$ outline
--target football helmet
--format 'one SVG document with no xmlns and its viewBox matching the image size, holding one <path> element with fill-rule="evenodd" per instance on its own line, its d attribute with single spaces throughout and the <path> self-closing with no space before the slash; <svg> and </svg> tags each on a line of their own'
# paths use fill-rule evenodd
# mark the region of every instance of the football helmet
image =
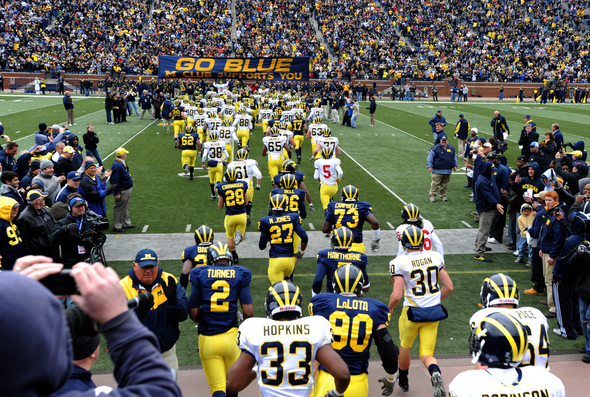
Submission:
<svg viewBox="0 0 590 397">
<path fill-rule="evenodd" d="M 408 203 L 408 204 L 404 206 L 401 212 L 401 216 L 404 222 L 405 221 L 415 221 L 419 219 L 419 209 L 417 205 L 410 203 Z"/>
<path fill-rule="evenodd" d="M 330 147 L 324 147 L 326 148 L 322 148 L 321 152 L 322 158 L 327 159 L 329 159 L 333 157 L 333 149 Z"/>
<path fill-rule="evenodd" d="M 496 273 L 485 279 L 482 284 L 480 296 L 482 307 L 485 308 L 492 306 L 504 304 L 514 304 L 517 308 L 519 304 L 519 291 L 516 282 L 511 277 L 501 273 Z"/>
<path fill-rule="evenodd" d="M 290 160 L 285 160 L 282 164 L 282 171 L 285 173 L 295 173 L 297 170 L 297 165 L 295 162 L 295 161 L 288 159 Z"/>
<path fill-rule="evenodd" d="M 205 225 L 201 226 L 195 230 L 195 236 L 194 234 L 195 243 L 198 245 L 208 245 L 212 244 L 214 236 L 214 234 L 213 230 L 209 227 Z"/>
<path fill-rule="evenodd" d="M 204 113 L 204 109 L 200 107 L 197 108 L 197 112 L 199 115 L 203 115 Z"/>
<path fill-rule="evenodd" d="M 224 118 L 223 121 L 223 125 L 226 127 L 230 127 L 232 124 L 232 120 L 229 118 Z"/>
<path fill-rule="evenodd" d="M 274 211 L 286 211 L 288 206 L 288 201 L 287 197 L 281 194 L 276 194 L 271 197 L 270 202 L 271 210 Z"/>
<path fill-rule="evenodd" d="M 521 323 L 516 319 L 507 313 L 503 312 L 493 312 L 484 318 L 477 327 L 472 330 L 469 340 L 469 344 L 470 352 L 473 358 L 472 363 L 478 362 L 486 366 L 497 368 L 508 368 L 515 367 L 520 364 L 527 350 L 527 335 Z"/>
<path fill-rule="evenodd" d="M 207 112 L 207 116 L 210 118 L 217 118 L 217 114 L 216 111 L 211 110 Z"/>
<path fill-rule="evenodd" d="M 227 182 L 233 182 L 237 180 L 238 178 L 238 172 L 237 168 L 231 165 L 229 166 L 228 166 L 224 174 L 224 177 Z"/>
<path fill-rule="evenodd" d="M 249 153 L 247 149 L 243 148 L 242 148 L 238 150 L 236 155 L 237 159 L 242 160 L 247 160 L 249 156 Z"/>
<path fill-rule="evenodd" d="M 303 114 L 302 112 L 298 112 L 295 114 L 295 118 L 299 120 L 303 119 Z"/>
<path fill-rule="evenodd" d="M 281 185 L 283 189 L 296 189 L 297 187 L 297 181 L 294 175 L 292 174 L 285 174 L 280 177 L 280 185 Z"/>
<path fill-rule="evenodd" d="M 240 106 L 239 111 L 240 114 L 244 115 L 248 112 L 246 112 L 246 108 L 242 106 Z"/>
<path fill-rule="evenodd" d="M 178 107 L 179 106 L 181 105 L 181 101 L 180 99 L 176 99 L 174 102 L 174 105 Z"/>
<path fill-rule="evenodd" d="M 194 132 L 194 128 L 193 125 L 188 125 L 186 128 L 186 133 L 191 134 Z"/>
<path fill-rule="evenodd" d="M 213 141 L 218 141 L 219 139 L 219 132 L 215 131 L 211 131 L 209 134 L 210 140 Z"/>
<path fill-rule="evenodd" d="M 207 107 L 214 107 L 214 104 L 212 99 L 208 99 L 210 100 L 207 100 Z"/>
<path fill-rule="evenodd" d="M 280 119 L 280 115 L 279 112 L 275 111 L 273 113 L 273 119 Z"/>
<path fill-rule="evenodd" d="M 280 132 L 278 127 L 273 126 L 270 130 L 270 136 L 275 137 L 279 136 Z"/>
<path fill-rule="evenodd" d="M 323 135 L 326 137 L 330 137 L 332 132 L 330 128 L 326 126 L 322 130 Z"/>
<path fill-rule="evenodd" d="M 424 241 L 423 231 L 419 228 L 415 226 L 409 226 L 403 231 L 402 236 L 401 242 L 403 247 L 411 249 L 421 249 L 423 245 Z"/>
<path fill-rule="evenodd" d="M 279 123 L 279 127 L 282 129 L 287 130 L 289 129 L 290 123 L 286 122 L 287 121 L 283 121 Z"/>
<path fill-rule="evenodd" d="M 322 118 L 318 116 L 317 116 L 313 118 L 313 123 L 316 124 L 320 124 L 322 122 Z"/>
<path fill-rule="evenodd" d="M 331 245 L 333 249 L 342 248 L 350 248 L 352 245 L 354 237 L 352 231 L 348 228 L 343 226 L 334 230 L 331 239 Z"/>
<path fill-rule="evenodd" d="M 224 259 L 228 260 L 230 266 L 232 263 L 232 256 L 227 244 L 221 242 L 217 242 L 212 244 L 207 251 L 207 264 L 211 266 L 215 265 L 218 260 Z"/>
<path fill-rule="evenodd" d="M 358 200 L 358 189 L 352 185 L 347 185 L 342 189 L 341 196 L 343 202 L 357 202 Z"/>
<path fill-rule="evenodd" d="M 334 274 L 333 287 L 335 293 L 347 296 L 361 296 L 363 288 L 365 282 L 363 273 L 357 266 L 349 263 L 346 263 L 338 268 Z"/>
<path fill-rule="evenodd" d="M 288 312 L 294 312 L 298 313 L 298 317 L 300 317 L 302 313 L 302 297 L 298 286 L 289 281 L 284 280 L 276 283 L 269 288 L 267 294 L 266 293 L 265 305 L 267 317 L 272 319 L 277 314 Z"/>
</svg>

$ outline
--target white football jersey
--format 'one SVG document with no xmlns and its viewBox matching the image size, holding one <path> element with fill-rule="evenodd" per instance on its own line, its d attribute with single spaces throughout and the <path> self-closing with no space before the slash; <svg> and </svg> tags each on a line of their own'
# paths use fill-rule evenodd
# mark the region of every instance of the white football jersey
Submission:
<svg viewBox="0 0 590 397">
<path fill-rule="evenodd" d="M 286 129 L 279 129 L 279 133 L 280 135 L 285 137 L 287 141 L 288 143 L 290 139 L 291 138 L 293 137 L 293 132 L 290 131 Z"/>
<path fill-rule="evenodd" d="M 223 126 L 218 129 L 220 140 L 226 144 L 226 145 L 231 144 L 232 140 L 238 143 L 238 139 L 236 135 L 236 131 L 234 127 L 229 127 Z"/>
<path fill-rule="evenodd" d="M 292 122 L 295 116 L 295 112 L 292 110 L 286 110 L 288 111 L 283 111 L 280 121 L 284 121 L 290 123 Z"/>
<path fill-rule="evenodd" d="M 273 113 L 272 109 L 261 109 L 259 115 L 259 121 L 268 121 L 272 119 Z"/>
<path fill-rule="evenodd" d="M 203 148 L 202 162 L 205 162 L 207 157 L 209 160 L 222 161 L 229 157 L 229 155 L 225 147 L 225 143 L 218 141 L 212 141 L 204 143 Z"/>
<path fill-rule="evenodd" d="M 247 129 L 251 130 L 253 128 L 252 121 L 252 116 L 248 114 L 238 114 L 235 118 L 235 119 L 232 125 L 238 129 Z"/>
<path fill-rule="evenodd" d="M 204 114 L 208 116 L 209 118 L 209 115 L 214 113 L 215 115 L 215 117 L 217 117 L 218 109 L 215 107 L 204 107 L 203 110 L 204 110 Z"/>
<path fill-rule="evenodd" d="M 424 238 L 423 251 L 432 251 L 433 245 L 437 252 L 444 256 L 444 249 L 442 243 L 439 238 L 434 231 L 434 227 L 431 222 L 427 220 L 423 220 L 423 225 L 422 229 Z M 399 243 L 398 246 L 398 255 L 402 255 L 404 253 L 405 249 L 402 244 L 401 241 L 402 234 L 405 229 L 411 225 L 408 224 L 400 224 L 396 229 L 396 235 Z"/>
<path fill-rule="evenodd" d="M 239 160 L 231 162 L 229 166 L 233 166 L 236 170 L 238 175 L 238 180 L 244 181 L 248 183 L 248 188 L 253 188 L 253 177 L 262 178 L 262 175 L 258 167 L 257 161 L 253 159 L 249 159 L 245 160 Z"/>
<path fill-rule="evenodd" d="M 444 261 L 442 255 L 433 251 L 427 252 L 413 252 L 398 256 L 389 263 L 390 273 L 392 276 L 396 275 L 404 277 L 404 306 L 419 307 L 431 307 L 440 304 L 441 298 L 440 287 L 438 281 L 438 272 L 444 268 Z"/>
<path fill-rule="evenodd" d="M 207 126 L 207 129 L 209 132 L 214 131 L 218 131 L 219 129 L 222 125 L 222 120 L 219 118 L 207 118 L 206 117 L 205 122 Z"/>
<path fill-rule="evenodd" d="M 529 396 L 566 397 L 564 385 L 558 377 L 542 369 L 535 366 L 529 366 L 520 369 L 522 376 L 520 377 L 518 371 L 514 368 L 509 369 L 489 368 L 486 370 L 471 370 L 459 373 L 449 385 L 449 397 L 515 396 Z"/>
<path fill-rule="evenodd" d="M 214 105 L 215 103 L 217 107 L 220 107 L 224 106 L 225 102 L 226 101 L 222 98 L 215 98 L 213 99 Z"/>
<path fill-rule="evenodd" d="M 496 312 L 503 312 L 508 314 L 517 319 L 523 326 L 527 334 L 528 346 L 523 360 L 519 367 L 530 366 L 535 366 L 549 371 L 548 357 L 549 359 L 548 321 L 541 311 L 532 307 L 521 307 L 517 309 L 510 309 L 498 307 L 489 307 L 475 312 L 469 321 L 471 329 L 475 329 L 487 315 Z"/>
<path fill-rule="evenodd" d="M 229 84 L 223 84 L 213 83 L 213 86 L 217 89 L 219 93 L 222 93 L 227 89 L 228 85 Z"/>
<path fill-rule="evenodd" d="M 315 139 L 316 144 L 320 144 L 321 148 L 320 150 L 321 150 L 325 148 L 330 148 L 333 150 L 334 156 L 336 153 L 336 147 L 338 147 L 339 142 L 338 138 L 334 137 L 330 137 L 320 136 Z"/>
<path fill-rule="evenodd" d="M 320 158 L 316 160 L 314 164 L 315 170 L 314 175 L 314 179 L 319 179 L 322 184 L 329 185 L 335 185 L 338 180 L 342 178 L 343 172 L 340 165 L 341 161 L 334 157 L 333 158 L 327 159 Z"/>
<path fill-rule="evenodd" d="M 185 114 L 188 119 L 194 119 L 194 116 L 199 113 L 197 113 L 197 108 L 192 106 L 185 106 L 185 111 L 184 109 Z"/>
<path fill-rule="evenodd" d="M 200 128 L 203 129 L 206 127 L 206 117 L 204 114 L 200 114 L 196 113 L 193 118 L 194 120 L 193 126 L 198 129 Z"/>
<path fill-rule="evenodd" d="M 271 137 L 273 136 L 268 136 L 263 138 L 263 143 L 267 149 L 269 160 L 280 160 L 280 157 L 284 149 L 284 145 L 287 141 L 287 138 L 283 136 Z"/>
<path fill-rule="evenodd" d="M 312 107 L 310 110 L 308 117 L 308 119 L 312 120 L 317 117 L 324 119 L 323 118 L 323 109 L 320 107 Z"/>
<path fill-rule="evenodd" d="M 221 112 L 223 117 L 226 118 L 233 118 L 236 112 L 235 111 L 235 107 L 232 103 L 231 105 L 223 105 Z"/>
<path fill-rule="evenodd" d="M 317 352 L 321 347 L 332 343 L 332 328 L 330 322 L 321 316 L 309 316 L 290 321 L 277 321 L 265 318 L 249 318 L 240 325 L 237 338 L 239 348 L 248 352 L 255 358 L 259 369 L 257 379 L 261 397 L 309 397 L 314 385 L 313 374 L 314 370 L 313 365 Z"/>
</svg>

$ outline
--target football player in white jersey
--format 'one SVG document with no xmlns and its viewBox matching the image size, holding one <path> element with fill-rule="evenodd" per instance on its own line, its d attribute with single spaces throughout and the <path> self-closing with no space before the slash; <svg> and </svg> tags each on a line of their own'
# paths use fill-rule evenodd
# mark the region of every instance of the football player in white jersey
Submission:
<svg viewBox="0 0 590 397">
<path fill-rule="evenodd" d="M 223 120 L 223 125 L 216 130 L 219 132 L 220 139 L 226 146 L 226 150 L 229 155 L 228 161 L 233 161 L 233 153 L 232 142 L 238 143 L 239 141 L 236 135 L 236 131 L 232 124 L 232 120 L 228 118 Z"/>
<path fill-rule="evenodd" d="M 307 119 L 311 121 L 312 120 L 316 120 L 314 119 L 318 118 L 322 121 L 324 114 L 323 110 L 320 105 L 320 101 L 319 100 L 315 100 L 313 104 L 313 106 L 310 110 Z"/>
<path fill-rule="evenodd" d="M 295 117 L 295 113 L 297 113 L 293 110 L 286 110 L 285 112 L 284 110 L 281 116 L 281 121 L 284 121 L 288 123 L 291 123 Z"/>
<path fill-rule="evenodd" d="M 233 125 L 237 130 L 237 135 L 242 147 L 247 146 L 249 142 L 250 132 L 253 128 L 252 118 L 253 117 L 246 113 L 245 108 L 241 108 L 239 114 L 235 118 Z"/>
<path fill-rule="evenodd" d="M 213 83 L 213 85 L 218 91 L 218 93 L 224 93 L 228 86 L 228 85 L 229 84 L 220 82 L 218 83 Z"/>
<path fill-rule="evenodd" d="M 222 123 L 222 119 L 220 118 L 215 114 L 211 112 L 210 112 L 205 120 L 205 121 L 207 127 L 207 131 L 209 134 L 214 131 L 218 131 L 219 127 L 221 127 Z"/>
<path fill-rule="evenodd" d="M 211 198 L 216 199 L 217 197 L 215 193 L 215 185 L 220 182 L 221 182 L 223 174 L 223 162 L 229 158 L 229 155 L 225 147 L 225 144 L 219 140 L 219 134 L 216 130 L 209 134 L 210 141 L 203 144 L 202 165 L 203 170 L 208 168 L 208 173 L 210 181 L 211 194 Z"/>
<path fill-rule="evenodd" d="M 338 157 L 341 153 L 339 146 L 339 142 L 338 138 L 331 136 L 331 130 L 329 127 L 325 127 L 322 132 L 322 136 L 316 137 L 316 141 L 317 145 L 313 153 L 314 158 L 322 149 L 327 148 L 331 148 L 334 152 Z"/>
<path fill-rule="evenodd" d="M 330 148 L 326 148 L 321 151 L 322 158 L 315 161 L 314 165 L 315 169 L 313 178 L 320 181 L 320 199 L 325 213 L 326 210 L 332 198 L 338 192 L 338 184 L 343 175 L 343 171 L 341 167 L 341 161 L 333 156 L 334 151 Z"/>
<path fill-rule="evenodd" d="M 232 100 L 228 99 L 226 104 L 225 102 L 221 108 L 221 113 L 223 118 L 232 118 L 232 120 L 236 113 L 235 111 L 235 107 Z"/>
<path fill-rule="evenodd" d="M 490 276 L 483 281 L 480 296 L 482 309 L 473 314 L 469 322 L 473 331 L 486 316 L 493 312 L 501 311 L 509 314 L 518 320 L 523 326 L 526 332 L 528 340 L 528 347 L 522 361 L 518 367 L 535 366 L 549 371 L 548 357 L 549 359 L 548 321 L 541 311 L 532 307 L 519 307 L 519 292 L 515 281 L 510 277 L 501 273 L 497 273 Z"/>
<path fill-rule="evenodd" d="M 267 131 L 269 121 L 273 119 L 273 113 L 272 109 L 265 107 L 270 105 L 266 104 L 265 104 L 263 109 L 260 110 L 258 118 L 258 121 L 262 122 L 263 126 L 262 127 L 263 131 Z"/>
<path fill-rule="evenodd" d="M 506 312 L 493 312 L 485 315 L 472 331 L 469 341 L 470 351 L 473 358 L 473 363 L 479 363 L 482 369 L 465 371 L 457 375 L 449 386 L 449 397 L 512 396 L 532 396 L 565 397 L 565 387 L 559 378 L 544 369 L 532 365 L 521 368 L 517 367 L 522 360 L 527 350 L 527 332 L 521 323 Z"/>
<path fill-rule="evenodd" d="M 291 153 L 286 137 L 280 135 L 278 127 L 272 127 L 269 132 L 270 135 L 263 138 L 263 145 L 262 156 L 268 156 L 268 170 L 272 181 L 275 175 L 277 175 L 281 169 L 283 161 L 281 158 L 283 150 L 286 150 L 290 159 Z"/>
<path fill-rule="evenodd" d="M 199 113 L 197 113 L 197 108 L 198 107 L 194 106 L 194 102 L 190 102 L 189 104 L 184 106 L 187 124 L 187 126 L 190 125 L 194 125 L 194 116 Z"/>
<path fill-rule="evenodd" d="M 236 393 L 247 387 L 253 380 L 257 379 L 261 397 L 309 397 L 314 388 L 313 371 L 313 363 L 315 359 L 334 377 L 335 388 L 327 393 L 327 397 L 343 396 L 350 382 L 350 375 L 347 365 L 332 347 L 332 328 L 329 321 L 320 316 L 302 317 L 300 289 L 290 281 L 279 281 L 269 288 L 266 297 L 265 305 L 268 318 L 249 318 L 240 325 L 237 340 L 238 346 L 242 351 L 238 359 L 227 373 L 227 393 Z M 259 368 L 253 370 L 257 363 Z"/>
<path fill-rule="evenodd" d="M 241 148 L 236 153 L 237 160 L 230 163 L 236 171 L 238 175 L 238 180 L 244 181 L 248 183 L 248 188 L 247 193 L 248 199 L 248 203 L 246 207 L 247 218 L 247 222 L 246 226 L 249 227 L 251 223 L 250 215 L 252 207 L 254 193 L 254 189 L 260 190 L 262 176 L 260 170 L 259 170 L 257 161 L 253 159 L 249 159 L 249 151 L 245 148 Z M 253 187 L 253 179 L 255 176 L 257 180 L 257 185 Z"/>
<path fill-rule="evenodd" d="M 396 227 L 396 235 L 399 242 L 398 251 L 397 255 L 401 255 L 404 253 L 405 249 L 401 242 L 401 238 L 405 229 L 410 226 L 415 226 L 421 229 L 424 235 L 424 240 L 423 251 L 431 251 L 433 246 L 440 255 L 444 257 L 444 249 L 441 241 L 435 232 L 434 227 L 430 221 L 420 218 L 419 207 L 409 202 L 401 211 L 402 223 Z"/>
<path fill-rule="evenodd" d="M 408 254 L 398 256 L 389 263 L 390 273 L 394 279 L 394 286 L 388 305 L 391 313 L 404 294 L 403 310 L 398 323 L 400 339 L 399 374 L 397 381 L 401 389 L 405 392 L 409 391 L 408 373 L 411 361 L 410 350 L 416 337 L 420 336 L 420 359 L 429 372 L 434 393 L 434 397 L 446 397 L 446 392 L 438 362 L 433 356 L 435 347 L 439 322 L 447 317 L 446 309 L 439 303 L 453 291 L 453 284 L 445 269 L 443 257 L 438 253 L 433 251 L 422 252 L 423 242 L 423 231 L 415 226 L 410 226 L 403 231 L 402 242 Z M 439 280 L 444 285 L 439 288 Z"/>
<path fill-rule="evenodd" d="M 318 118 L 313 119 L 313 123 L 308 126 L 308 130 L 306 136 L 307 139 L 310 139 L 311 143 L 311 149 L 313 153 L 317 145 L 316 139 L 323 135 L 323 130 L 328 127 L 327 125 L 322 123 L 322 119 Z M 319 158 L 319 154 L 311 155 L 310 162 L 315 158 Z"/>
<path fill-rule="evenodd" d="M 196 130 L 199 135 L 199 139 L 203 144 L 205 142 L 207 137 L 205 133 L 207 128 L 206 121 L 206 116 L 202 108 L 197 108 L 195 113 L 193 117 L 193 126 Z"/>
</svg>

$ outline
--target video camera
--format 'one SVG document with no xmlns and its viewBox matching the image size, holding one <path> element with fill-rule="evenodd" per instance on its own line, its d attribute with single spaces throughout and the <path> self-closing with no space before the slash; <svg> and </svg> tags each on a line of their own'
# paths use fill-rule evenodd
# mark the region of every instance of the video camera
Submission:
<svg viewBox="0 0 590 397">
<path fill-rule="evenodd" d="M 103 216 L 101 216 L 92 211 L 88 211 L 87 214 L 87 220 L 93 231 L 97 232 L 99 231 L 108 230 L 109 228 L 109 221 L 107 217 Z"/>
</svg>

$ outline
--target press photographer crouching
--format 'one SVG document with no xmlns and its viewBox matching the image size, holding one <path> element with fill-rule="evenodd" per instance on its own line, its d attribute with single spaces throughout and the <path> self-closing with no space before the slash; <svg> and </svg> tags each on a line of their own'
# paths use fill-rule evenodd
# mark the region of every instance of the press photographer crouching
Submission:
<svg viewBox="0 0 590 397">
<path fill-rule="evenodd" d="M 0 328 L 0 383 L 3 397 L 38 396 L 47 396 L 62 388 L 75 372 L 73 363 L 77 357 L 72 354 L 72 339 L 77 337 L 69 328 L 76 325 L 66 320 L 60 301 L 46 288 L 37 281 L 60 272 L 63 266 L 52 262 L 50 258 L 39 256 L 27 256 L 16 261 L 13 271 L 0 273 L 0 304 L 4 308 L 0 313 L 0 322 L 12 325 Z M 102 395 L 114 396 L 181 396 L 181 392 L 172 377 L 170 371 L 161 358 L 155 336 L 140 323 L 133 311 L 129 310 L 116 271 L 99 263 L 93 265 L 78 263 L 72 268 L 71 275 L 79 292 L 72 296 L 77 308 L 96 321 L 99 330 L 105 337 L 115 369 L 114 375 L 120 387 Z M 96 390 L 88 390 L 84 392 L 70 392 L 69 396 L 96 396 Z"/>
<path fill-rule="evenodd" d="M 93 227 L 94 222 L 89 219 L 87 212 L 87 205 L 84 199 L 78 193 L 74 193 L 68 196 L 66 204 L 67 204 L 68 213 L 66 217 L 58 221 L 50 235 L 50 241 L 55 245 L 59 245 L 61 256 L 61 261 L 66 269 L 72 268 L 75 263 L 87 261 L 94 262 L 91 256 L 92 249 L 96 246 L 102 247 L 106 239 L 105 234 Z"/>
</svg>

